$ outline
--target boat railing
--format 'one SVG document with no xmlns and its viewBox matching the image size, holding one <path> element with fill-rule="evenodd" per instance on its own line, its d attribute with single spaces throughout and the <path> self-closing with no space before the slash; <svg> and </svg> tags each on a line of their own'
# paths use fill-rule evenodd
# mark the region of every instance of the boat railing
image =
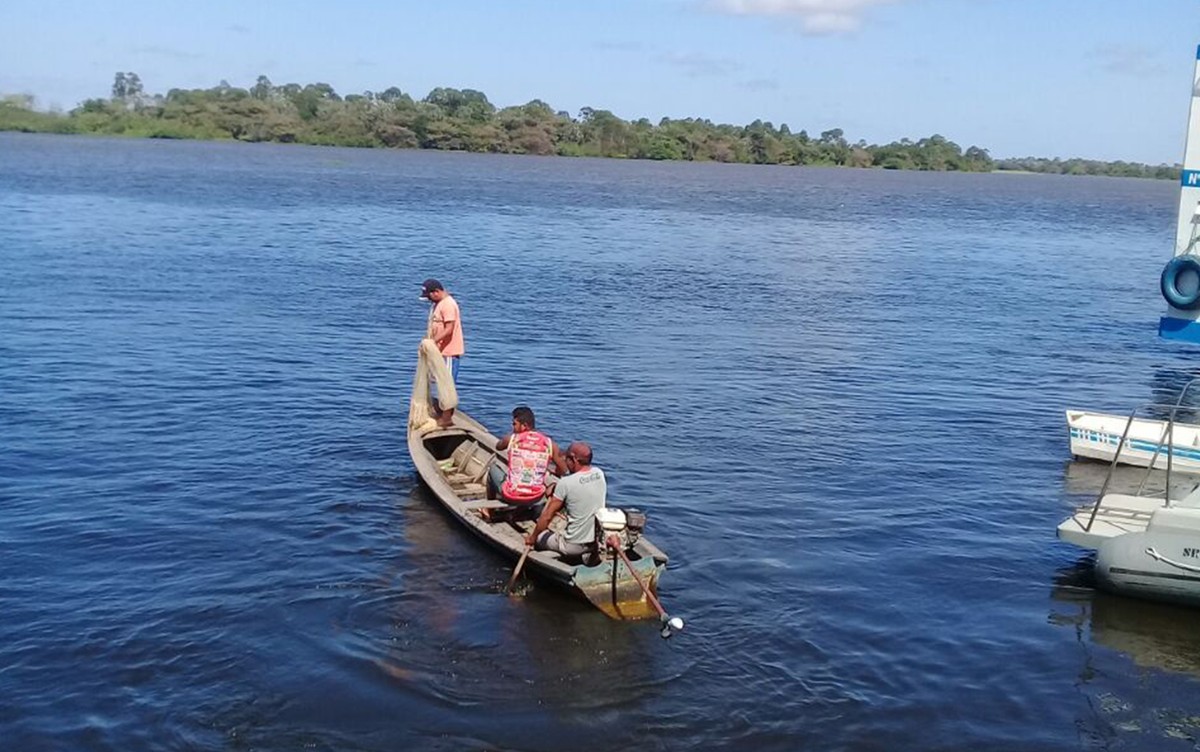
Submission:
<svg viewBox="0 0 1200 752">
<path fill-rule="evenodd" d="M 1144 475 L 1136 490 L 1134 495 L 1140 496 L 1154 469 L 1155 464 L 1160 456 L 1163 444 L 1168 437 L 1168 430 L 1172 429 L 1177 410 L 1183 408 L 1188 392 L 1192 387 L 1200 382 L 1200 378 L 1193 378 L 1185 384 L 1174 404 L 1175 411 L 1171 412 L 1169 424 L 1164 426 L 1164 430 L 1157 443 Z M 1171 455 L 1168 454 L 1168 468 L 1167 487 L 1169 490 Z M 1126 426 L 1126 434 L 1132 421 L 1132 415 Z M 1163 496 L 1168 496 L 1170 492 L 1165 490 Z M 1174 445 L 1172 440 L 1169 444 Z M 1119 445 L 1118 454 L 1121 447 Z"/>
<path fill-rule="evenodd" d="M 1163 494 L 1165 507 L 1171 505 L 1170 492 L 1174 453 L 1174 429 L 1177 414 L 1183 411 L 1192 411 L 1194 407 L 1183 404 L 1187 394 L 1194 385 L 1200 384 L 1200 377 L 1187 382 L 1174 404 L 1155 402 L 1142 404 L 1132 410 L 1127 419 L 1107 474 L 1094 503 L 1087 523 L 1084 527 L 1084 531 L 1090 531 L 1113 478 L 1121 457 L 1121 452 L 1129 446 L 1129 433 L 1134 422 L 1143 411 L 1152 411 L 1160 415 L 1166 411 L 1165 424 L 1157 442 L 1153 454 L 1135 494 L 1140 496 L 1165 445 L 1166 449 L 1166 476 Z"/>
</svg>

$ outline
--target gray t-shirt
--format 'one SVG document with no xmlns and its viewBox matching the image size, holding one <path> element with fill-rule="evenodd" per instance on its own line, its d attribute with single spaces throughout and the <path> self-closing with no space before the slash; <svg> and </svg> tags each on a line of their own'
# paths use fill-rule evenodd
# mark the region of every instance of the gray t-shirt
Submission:
<svg viewBox="0 0 1200 752">
<path fill-rule="evenodd" d="M 606 480 L 602 470 L 593 466 L 589 470 L 565 476 L 558 481 L 553 495 L 563 501 L 568 521 L 564 538 L 569 542 L 586 545 L 593 540 L 595 532 L 594 518 L 597 511 L 605 507 L 606 493 Z"/>
</svg>

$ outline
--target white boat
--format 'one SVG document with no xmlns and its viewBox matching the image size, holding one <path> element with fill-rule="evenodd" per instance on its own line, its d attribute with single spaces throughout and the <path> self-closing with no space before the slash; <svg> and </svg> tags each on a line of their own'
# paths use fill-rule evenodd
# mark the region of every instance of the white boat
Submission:
<svg viewBox="0 0 1200 752">
<path fill-rule="evenodd" d="M 1180 469 L 1190 473 L 1200 472 L 1197 441 L 1200 428 L 1175 422 L 1176 414 L 1194 409 L 1181 404 L 1198 379 L 1186 384 L 1175 404 L 1151 404 L 1140 407 L 1127 417 L 1068 411 L 1073 454 L 1109 461 L 1109 468 L 1095 502 L 1080 507 L 1056 528 L 1059 539 L 1096 552 L 1095 573 L 1100 587 L 1122 594 L 1200 606 L 1200 478 L 1184 476 L 1186 487 L 1182 490 L 1171 481 L 1180 482 Z M 1118 469 L 1127 463 L 1147 468 L 1132 493 L 1109 493 Z M 1149 482 L 1156 468 L 1167 471 L 1162 482 Z M 1142 412 L 1167 415 L 1167 421 L 1138 417 Z"/>
<path fill-rule="evenodd" d="M 1144 405 L 1128 417 L 1081 413 L 1074 417 L 1068 412 L 1068 423 L 1072 427 L 1072 449 L 1075 453 L 1076 431 L 1102 433 L 1113 438 L 1086 442 L 1078 455 L 1109 460 L 1109 468 L 1095 502 L 1080 507 L 1057 527 L 1057 536 L 1062 540 L 1096 552 L 1095 573 L 1100 587 L 1122 594 L 1200 606 L 1200 480 L 1191 475 L 1181 493 L 1178 485 L 1180 469 L 1200 473 L 1200 463 L 1179 455 L 1195 455 L 1197 427 L 1178 424 L 1173 420 L 1178 413 L 1193 409 L 1180 405 L 1191 387 L 1200 380 L 1186 384 L 1177 403 Z M 1119 466 L 1132 463 L 1147 468 L 1133 493 L 1108 493 Z M 1165 421 L 1137 417 L 1139 410 L 1168 415 Z M 1151 483 L 1151 473 L 1160 468 L 1166 471 L 1163 481 Z M 1098 417 L 1098 421 L 1086 422 L 1089 416 Z"/>
<path fill-rule="evenodd" d="M 1109 460 L 1109 471 L 1095 502 L 1079 508 L 1056 528 L 1059 539 L 1096 551 L 1095 574 L 1100 586 L 1122 594 L 1200 605 L 1200 483 L 1173 497 L 1172 472 L 1192 470 L 1200 455 L 1200 427 L 1177 422 L 1180 414 L 1193 410 L 1185 405 L 1187 393 L 1196 382 L 1188 382 L 1174 405 L 1147 405 L 1124 417 L 1070 410 L 1066 412 L 1073 455 Z M 1170 308 L 1160 322 L 1159 334 L 1162 338 L 1200 342 L 1200 168 L 1200 72 L 1200 49 L 1194 75 L 1181 186 L 1175 253 L 1163 272 L 1160 289 Z M 1116 468 L 1123 463 L 1147 466 L 1146 475 L 1134 494 L 1108 493 Z M 1161 467 L 1167 471 L 1162 493 L 1143 493 L 1152 471 Z"/>
<path fill-rule="evenodd" d="M 1058 526 L 1058 538 L 1085 548 L 1097 550 L 1095 573 L 1101 587 L 1126 595 L 1200 605 L 1200 484 L 1179 500 L 1127 494 L 1101 494 L 1095 503 L 1081 507 Z"/>
<path fill-rule="evenodd" d="M 1119 458 L 1122 464 L 1166 470 L 1169 459 L 1176 471 L 1200 474 L 1200 426 L 1175 422 L 1172 430 L 1168 430 L 1168 421 L 1075 410 L 1066 410 L 1066 417 L 1072 457 L 1112 462 L 1118 455 L 1117 449 L 1124 436 L 1125 444 Z M 1169 439 L 1171 449 L 1170 455 L 1164 450 Z"/>
</svg>

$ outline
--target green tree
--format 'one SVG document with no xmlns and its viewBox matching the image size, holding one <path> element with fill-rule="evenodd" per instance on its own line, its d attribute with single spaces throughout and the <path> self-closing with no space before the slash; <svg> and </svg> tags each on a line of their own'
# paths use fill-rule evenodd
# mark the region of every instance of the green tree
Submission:
<svg viewBox="0 0 1200 752">
<path fill-rule="evenodd" d="M 439 107 L 449 118 L 457 118 L 473 122 L 487 122 L 495 112 L 495 108 L 482 92 L 470 89 L 464 90 L 442 87 L 434 88 L 425 98 L 423 102 Z"/>
<path fill-rule="evenodd" d="M 123 101 L 128 95 L 128 86 L 125 72 L 117 72 L 114 76 L 114 81 L 111 88 L 111 99 Z"/>
<path fill-rule="evenodd" d="M 368 147 L 421 148 L 494 152 L 799 165 L 835 165 L 860 168 L 988 171 L 1013 169 L 1060 174 L 1177 178 L 1180 167 L 1082 159 L 1032 158 L 993 160 L 986 149 L 974 145 L 965 150 L 939 133 L 914 142 L 906 138 L 885 145 L 851 144 L 840 127 L 823 131 L 818 138 L 758 119 L 744 127 L 697 118 L 626 121 L 606 110 L 584 107 L 575 118 L 539 99 L 498 110 L 481 91 L 438 87 L 418 102 L 395 86 L 342 97 L 327 83 L 275 85 L 263 74 L 246 90 L 224 81 L 209 89 L 170 89 L 165 96 L 147 94 L 137 73 L 124 71 L 115 73 L 110 98 L 87 99 L 68 114 L 37 112 L 30 96 L 0 96 L 0 130 L 99 133 L 166 138 L 193 138 L 312 143 Z"/>
<path fill-rule="evenodd" d="M 274 94 L 274 87 L 269 78 L 265 75 L 259 75 L 254 86 L 250 90 L 250 95 L 257 100 L 263 101 L 271 99 Z"/>
</svg>

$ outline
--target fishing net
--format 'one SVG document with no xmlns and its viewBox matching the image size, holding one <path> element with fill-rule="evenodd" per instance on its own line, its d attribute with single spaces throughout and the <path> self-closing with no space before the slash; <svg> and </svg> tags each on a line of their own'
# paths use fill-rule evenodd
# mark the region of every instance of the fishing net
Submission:
<svg viewBox="0 0 1200 752">
<path fill-rule="evenodd" d="M 426 338 L 421 341 L 418 353 L 418 359 L 410 402 L 409 425 L 411 430 L 421 433 L 437 427 L 431 408 L 430 383 L 436 384 L 438 404 L 443 411 L 457 407 L 458 399 L 451 372 L 433 340 Z"/>
</svg>

